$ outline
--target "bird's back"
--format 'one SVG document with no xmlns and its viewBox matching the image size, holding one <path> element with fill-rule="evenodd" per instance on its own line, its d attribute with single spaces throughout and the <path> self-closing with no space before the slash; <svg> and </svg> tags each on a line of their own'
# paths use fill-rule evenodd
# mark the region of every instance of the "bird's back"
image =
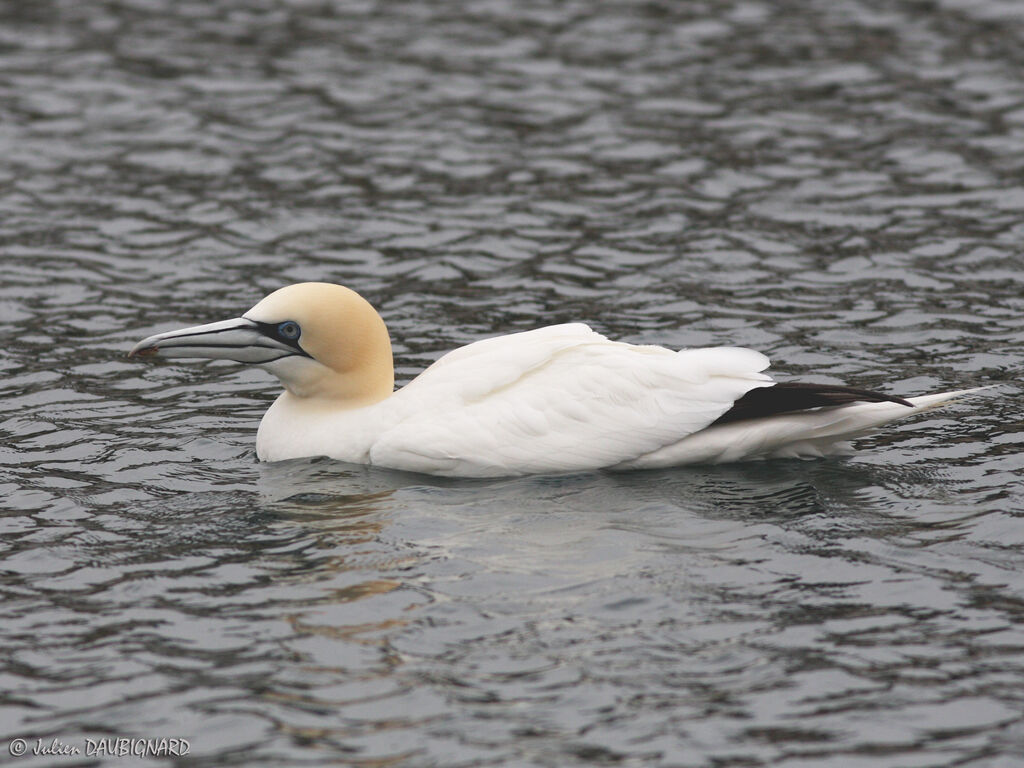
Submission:
<svg viewBox="0 0 1024 768">
<path fill-rule="evenodd" d="M 771 383 L 761 372 L 769 362 L 760 353 L 738 348 L 715 348 L 674 352 L 663 348 L 610 341 L 581 323 L 548 327 L 474 343 L 444 356 L 391 399 L 403 416 L 377 436 L 370 451 L 371 463 L 436 474 L 485 476 L 584 470 L 613 466 L 659 449 L 711 424 L 748 390 Z"/>
</svg>

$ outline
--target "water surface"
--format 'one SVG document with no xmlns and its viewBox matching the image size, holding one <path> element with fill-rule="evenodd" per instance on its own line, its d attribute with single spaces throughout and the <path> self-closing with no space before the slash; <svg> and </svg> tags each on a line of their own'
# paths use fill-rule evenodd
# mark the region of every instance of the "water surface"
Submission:
<svg viewBox="0 0 1024 768">
<path fill-rule="evenodd" d="M 0 387 L 0 755 L 14 737 L 75 745 L 105 736 L 189 739 L 188 765 L 539 766 L 1018 766 L 1024 753 L 1024 500 L 1020 377 L 1024 330 L 1024 19 L 1017 4 L 995 0 L 742 2 L 188 2 L 9 3 L 0 13 Z M 401 383 L 447 349 L 490 335 L 579 319 L 616 338 L 678 347 L 737 343 L 769 353 L 780 378 L 863 385 L 903 395 L 995 383 L 994 393 L 862 440 L 857 458 L 470 482 L 443 480 L 314 460 L 260 466 L 252 455 L 256 425 L 278 387 L 264 374 L 221 363 L 146 364 L 123 358 L 133 342 L 154 332 L 238 315 L 271 289 L 307 278 L 347 283 L 377 305 L 391 328 Z M 13 766 L 126 765 L 126 760 L 27 755 Z"/>
</svg>

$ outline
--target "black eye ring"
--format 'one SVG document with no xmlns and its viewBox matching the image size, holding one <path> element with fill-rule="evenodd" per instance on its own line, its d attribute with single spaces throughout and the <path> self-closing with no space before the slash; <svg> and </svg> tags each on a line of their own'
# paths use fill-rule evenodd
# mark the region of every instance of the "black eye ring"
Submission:
<svg viewBox="0 0 1024 768">
<path fill-rule="evenodd" d="M 300 325 L 293 321 L 287 321 L 280 323 L 277 327 L 277 333 L 283 338 L 289 340 L 294 340 L 298 339 L 301 333 Z"/>
</svg>

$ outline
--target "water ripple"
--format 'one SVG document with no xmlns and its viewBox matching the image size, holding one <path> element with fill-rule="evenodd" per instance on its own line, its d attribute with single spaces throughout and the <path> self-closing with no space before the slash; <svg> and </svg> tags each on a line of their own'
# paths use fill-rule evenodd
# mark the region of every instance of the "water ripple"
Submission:
<svg viewBox="0 0 1024 768">
<path fill-rule="evenodd" d="M 1021 274 L 1024 26 L 1016 3 L 946 0 L 931 5 L 812 1 L 794 9 L 762 3 L 448 2 L 55 2 L 7 7 L 0 30 L 1 263 L 0 447 L 0 750 L 14 737 L 78 745 L 105 735 L 189 738 L 197 765 L 311 765 L 1011 765 L 1024 750 L 1021 548 Z M 252 457 L 255 427 L 277 388 L 261 374 L 218 363 L 141 366 L 123 357 L 134 341 L 153 332 L 237 315 L 271 289 L 303 279 L 350 283 L 378 306 L 391 328 L 402 383 L 448 348 L 490 335 L 577 319 L 624 340 L 673 346 L 744 344 L 770 353 L 781 376 L 856 383 L 901 394 L 1000 382 L 994 394 L 862 441 L 868 450 L 852 460 L 473 482 L 446 481 L 313 460 L 261 466 Z M 51 765 L 31 752 L 18 765 Z"/>
</svg>

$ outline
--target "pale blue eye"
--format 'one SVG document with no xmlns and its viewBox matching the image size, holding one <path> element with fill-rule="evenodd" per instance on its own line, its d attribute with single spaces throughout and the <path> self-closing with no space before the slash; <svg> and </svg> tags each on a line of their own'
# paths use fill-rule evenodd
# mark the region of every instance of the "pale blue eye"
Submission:
<svg viewBox="0 0 1024 768">
<path fill-rule="evenodd" d="M 301 333 L 300 325 L 293 321 L 286 321 L 279 324 L 277 328 L 278 334 L 283 338 L 289 340 L 297 340 Z"/>
</svg>

